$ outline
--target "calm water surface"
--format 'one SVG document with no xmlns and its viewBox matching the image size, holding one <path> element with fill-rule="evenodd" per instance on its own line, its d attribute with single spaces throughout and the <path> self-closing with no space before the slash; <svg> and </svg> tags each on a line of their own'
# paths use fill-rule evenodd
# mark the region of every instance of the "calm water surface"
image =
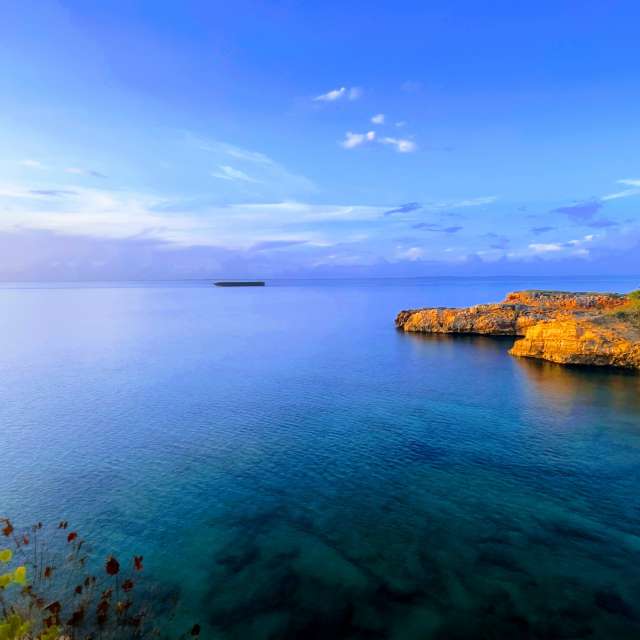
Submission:
<svg viewBox="0 0 640 640">
<path fill-rule="evenodd" d="M 430 305 L 461 305 L 498 300 L 508 291 L 528 287 L 627 291 L 640 286 L 640 279 L 439 279 L 321 282 L 272 281 L 263 289 L 216 289 L 202 282 L 82 286 L 60 285 L 1 285 L 0 294 L 0 435 L 2 450 L 0 511 L 22 521 L 66 518 L 106 550 L 144 553 L 146 567 L 181 604 L 179 624 L 197 619 L 214 639 L 387 638 L 395 640 L 469 638 L 639 638 L 640 624 L 640 376 L 611 371 L 573 369 L 509 357 L 507 339 L 424 337 L 396 333 L 392 321 L 398 309 Z"/>
</svg>

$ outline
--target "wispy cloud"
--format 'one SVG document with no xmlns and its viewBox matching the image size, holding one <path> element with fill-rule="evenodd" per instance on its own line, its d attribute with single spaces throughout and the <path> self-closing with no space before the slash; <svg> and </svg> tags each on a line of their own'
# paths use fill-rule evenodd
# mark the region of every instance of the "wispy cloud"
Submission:
<svg viewBox="0 0 640 640">
<path fill-rule="evenodd" d="M 312 99 L 317 102 L 333 102 L 344 99 L 347 99 L 352 101 L 358 99 L 362 94 L 362 89 L 359 87 L 354 87 L 348 88 L 344 86 L 331 90 Z"/>
<path fill-rule="evenodd" d="M 266 242 L 281 241 L 312 242 L 316 244 L 341 242 L 355 236 L 354 225 L 374 222 L 382 217 L 383 207 L 352 205 L 320 205 L 289 201 L 202 206 L 196 213 L 186 204 L 147 193 L 92 189 L 76 185 L 63 190 L 24 190 L 14 187 L 0 187 L 0 204 L 3 214 L 0 218 L 0 231 L 13 232 L 21 229 L 53 232 L 60 234 L 109 238 L 124 238 L 142 236 L 177 245 L 213 245 L 236 249 L 246 248 Z"/>
<path fill-rule="evenodd" d="M 352 149 L 362 145 L 368 142 L 375 140 L 376 136 L 375 132 L 371 131 L 364 133 L 354 133 L 349 131 L 345 135 L 345 139 L 341 143 L 342 146 L 347 149 Z"/>
<path fill-rule="evenodd" d="M 306 177 L 289 171 L 286 167 L 264 153 L 258 151 L 246 149 L 226 142 L 204 139 L 190 132 L 185 132 L 186 141 L 196 149 L 206 152 L 219 161 L 218 167 L 229 166 L 229 158 L 233 158 L 234 163 L 246 166 L 239 168 L 234 166 L 231 170 L 242 172 L 254 182 L 263 184 L 265 190 L 289 196 L 298 192 L 315 192 L 317 188 L 313 181 Z M 222 170 L 216 172 L 218 178 L 231 180 L 235 178 Z M 235 179 L 241 179 L 237 175 Z"/>
<path fill-rule="evenodd" d="M 536 235 L 538 235 L 546 233 L 552 231 L 556 229 L 556 227 L 550 226 L 538 226 L 540 227 L 535 227 L 531 228 L 531 232 Z"/>
<path fill-rule="evenodd" d="M 418 246 L 414 246 L 407 249 L 403 249 L 397 253 L 397 258 L 403 260 L 413 261 L 417 261 L 423 258 L 426 254 L 425 249 Z"/>
<path fill-rule="evenodd" d="M 441 225 L 434 223 L 423 222 L 419 223 L 416 223 L 412 225 L 411 225 L 413 229 L 427 229 L 425 230 L 439 229 Z"/>
<path fill-rule="evenodd" d="M 28 191 L 30 192 L 28 193 L 38 196 L 63 197 L 69 195 L 73 195 L 76 193 L 72 190 L 58 189 L 33 189 Z"/>
<path fill-rule="evenodd" d="M 385 120 L 385 116 L 382 112 L 371 117 L 371 123 L 379 125 L 384 124 Z"/>
<path fill-rule="evenodd" d="M 609 228 L 619 226 L 618 222 L 608 219 L 598 219 L 600 220 L 595 220 L 587 224 L 588 227 L 595 228 Z"/>
<path fill-rule="evenodd" d="M 238 181 L 250 183 L 261 183 L 261 181 L 254 178 L 242 171 L 234 168 L 228 165 L 220 165 L 217 171 L 213 171 L 211 175 L 216 178 L 231 181 Z"/>
<path fill-rule="evenodd" d="M 557 208 L 552 210 L 551 213 L 559 213 L 564 214 L 578 224 L 597 227 L 614 226 L 617 224 L 607 220 L 594 221 L 593 218 L 602 208 L 607 202 L 624 198 L 640 195 L 640 179 L 620 179 L 615 182 L 628 188 L 596 198 L 580 201 L 570 205 Z"/>
<path fill-rule="evenodd" d="M 89 169 L 77 167 L 67 167 L 64 172 L 75 175 L 81 175 L 93 177 L 98 178 L 106 178 L 106 175 L 97 171 Z"/>
<path fill-rule="evenodd" d="M 356 133 L 349 131 L 345 134 L 345 138 L 340 145 L 347 149 L 352 149 L 367 143 L 376 142 L 385 145 L 393 146 L 398 153 L 409 153 L 417 150 L 417 145 L 412 140 L 389 137 L 379 138 L 374 130 L 363 133 Z"/>
<path fill-rule="evenodd" d="M 438 224 L 432 223 L 418 223 L 411 226 L 415 229 L 423 229 L 432 232 L 439 232 L 449 234 L 453 234 L 457 233 L 465 228 L 459 225 L 444 227 Z"/>
<path fill-rule="evenodd" d="M 564 245 L 557 243 L 532 243 L 528 245 L 529 249 L 536 253 L 546 253 L 553 252 L 562 251 Z"/>
<path fill-rule="evenodd" d="M 484 235 L 491 240 L 490 249 L 499 250 L 504 250 L 508 248 L 510 244 L 510 239 L 506 236 L 499 234 L 495 232 L 489 232 Z"/>
<path fill-rule="evenodd" d="M 25 167 L 33 169 L 46 169 L 45 165 L 41 162 L 37 160 L 31 159 L 24 159 L 19 162 L 19 164 Z"/>
<path fill-rule="evenodd" d="M 414 151 L 417 149 L 417 145 L 412 141 L 408 139 L 397 138 L 391 137 L 385 137 L 380 139 L 380 143 L 394 146 L 397 152 L 402 153 L 409 153 Z"/>
<path fill-rule="evenodd" d="M 566 215 L 571 219 L 575 221 L 583 221 L 591 219 L 603 206 L 600 200 L 593 199 L 586 201 L 580 202 L 567 206 L 557 208 L 552 210 L 552 213 L 560 213 Z"/>
<path fill-rule="evenodd" d="M 640 179 L 622 179 L 617 181 L 617 183 L 631 188 L 626 189 L 606 195 L 601 198 L 602 201 L 607 201 L 638 195 L 640 195 Z"/>
<path fill-rule="evenodd" d="M 451 209 L 472 207 L 481 206 L 494 203 L 498 200 L 498 196 L 480 196 L 482 197 L 467 198 L 456 200 L 442 201 L 430 204 L 429 207 L 435 209 Z"/>
<path fill-rule="evenodd" d="M 417 202 L 411 202 L 399 206 L 393 209 L 384 212 L 384 216 L 391 216 L 389 215 L 408 213 L 418 210 L 423 206 Z"/>
<path fill-rule="evenodd" d="M 263 241 L 251 246 L 249 250 L 256 251 L 268 251 L 282 249 L 303 245 L 309 242 L 306 240 L 273 240 L 269 241 Z"/>
<path fill-rule="evenodd" d="M 542 243 L 532 243 L 528 245 L 529 250 L 536 254 L 553 254 L 565 251 L 574 256 L 588 256 L 590 252 L 588 248 L 597 237 L 592 234 L 588 234 L 579 239 L 574 239 L 564 242 Z"/>
</svg>

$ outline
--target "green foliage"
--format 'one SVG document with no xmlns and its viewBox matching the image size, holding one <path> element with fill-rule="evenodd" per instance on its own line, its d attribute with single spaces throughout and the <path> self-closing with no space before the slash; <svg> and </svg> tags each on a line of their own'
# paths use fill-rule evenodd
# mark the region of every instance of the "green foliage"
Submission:
<svg viewBox="0 0 640 640">
<path fill-rule="evenodd" d="M 0 640 L 22 640 L 26 637 L 30 629 L 30 625 L 28 621 L 23 619 L 20 615 L 15 613 L 8 616 L 3 620 L 0 620 Z"/>
<path fill-rule="evenodd" d="M 630 308 L 630 310 L 636 311 L 640 311 L 640 290 L 635 290 L 628 294 L 628 298 L 629 302 L 628 305 Z"/>
</svg>

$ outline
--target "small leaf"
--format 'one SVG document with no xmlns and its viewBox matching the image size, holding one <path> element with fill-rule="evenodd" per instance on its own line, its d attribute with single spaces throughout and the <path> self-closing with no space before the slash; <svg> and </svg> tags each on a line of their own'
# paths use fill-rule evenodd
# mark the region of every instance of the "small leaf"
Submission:
<svg viewBox="0 0 640 640">
<path fill-rule="evenodd" d="M 113 588 L 109 588 L 102 593 L 101 598 L 103 600 L 109 600 L 112 596 L 113 592 Z"/>
<path fill-rule="evenodd" d="M 3 549 L 5 550 L 0 550 L 0 562 L 2 563 L 6 563 L 10 562 L 13 556 L 13 553 L 11 549 Z"/>
<path fill-rule="evenodd" d="M 122 583 L 122 587 L 123 591 L 127 592 L 133 589 L 134 585 L 134 583 L 131 579 L 127 579 Z"/>
<path fill-rule="evenodd" d="M 121 615 L 125 612 L 127 611 L 131 604 L 132 603 L 128 601 L 122 602 L 124 601 L 119 601 L 118 603 L 117 601 L 115 608 L 117 615 Z"/>
<path fill-rule="evenodd" d="M 107 574 L 113 576 L 118 574 L 120 569 L 119 562 L 112 556 L 110 556 L 107 561 L 105 567 Z"/>
<path fill-rule="evenodd" d="M 59 615 L 59 614 L 61 610 L 61 605 L 59 601 L 54 601 L 45 607 L 45 609 L 55 616 Z"/>
<path fill-rule="evenodd" d="M 71 618 L 67 621 L 67 625 L 73 627 L 77 627 L 82 621 L 84 617 L 84 608 L 80 607 L 80 608 L 73 612 Z"/>
<path fill-rule="evenodd" d="M 26 585 L 26 568 L 24 565 L 16 568 L 13 575 L 13 579 L 15 583 L 22 585 Z"/>
<path fill-rule="evenodd" d="M 97 620 L 100 625 L 106 623 L 108 617 L 109 605 L 108 601 L 104 600 L 101 600 L 98 605 L 96 610 L 97 616 Z"/>
<path fill-rule="evenodd" d="M 143 556 L 134 556 L 134 567 L 136 571 L 141 571 L 143 568 Z"/>
<path fill-rule="evenodd" d="M 67 537 L 67 542 L 69 543 L 73 541 L 77 538 L 77 533 L 75 532 L 70 532 Z"/>
</svg>

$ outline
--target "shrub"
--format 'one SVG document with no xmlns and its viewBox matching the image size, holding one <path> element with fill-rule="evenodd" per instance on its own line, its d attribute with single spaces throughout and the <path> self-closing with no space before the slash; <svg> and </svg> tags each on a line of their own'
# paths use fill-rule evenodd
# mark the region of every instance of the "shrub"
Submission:
<svg viewBox="0 0 640 640">
<path fill-rule="evenodd" d="M 86 541 L 64 521 L 53 527 L 45 527 L 41 522 L 18 532 L 9 519 L 0 518 L 0 640 L 71 640 L 116 639 L 121 640 L 165 637 L 158 627 L 152 604 L 140 600 L 150 590 L 141 588 L 144 557 L 137 555 L 122 564 L 114 555 L 107 557 L 100 571 L 95 572 L 88 570 L 92 564 Z M 200 635 L 200 625 L 194 625 L 190 632 L 181 637 L 195 637 Z M 171 612 L 162 611 L 163 616 L 170 617 Z"/>
</svg>

